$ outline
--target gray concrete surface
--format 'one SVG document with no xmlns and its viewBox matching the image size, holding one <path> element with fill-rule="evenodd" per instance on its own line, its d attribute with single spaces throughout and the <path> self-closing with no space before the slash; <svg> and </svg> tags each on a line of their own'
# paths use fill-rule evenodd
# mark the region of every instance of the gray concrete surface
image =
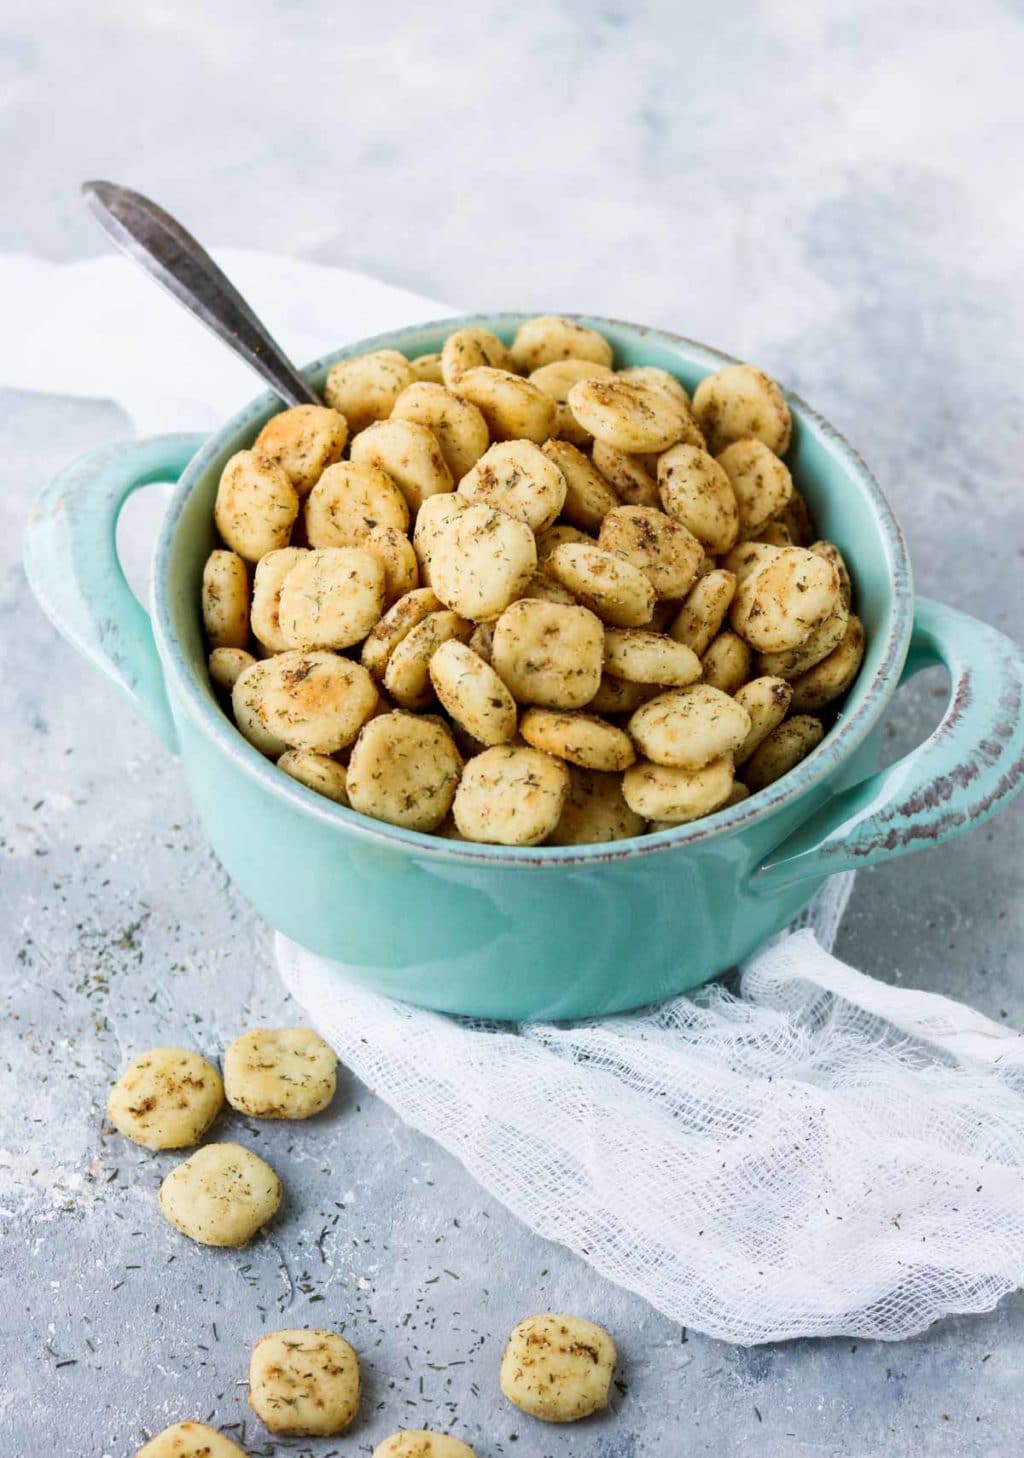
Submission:
<svg viewBox="0 0 1024 1458">
<path fill-rule="evenodd" d="M 0 247 L 71 259 L 99 249 L 74 193 L 82 176 L 110 175 L 161 197 L 208 238 L 357 266 L 460 305 L 581 308 L 663 324 L 761 361 L 817 404 L 867 455 L 906 525 L 920 589 L 1021 633 L 1024 274 L 1019 187 L 1024 16 L 1014 3 L 718 4 L 479 3 L 472 7 L 226 4 L 9 1 L 0 16 L 0 148 L 6 176 Z M 174 762 L 36 613 L 18 565 L 18 540 L 31 496 L 70 457 L 127 431 L 113 407 L 8 393 L 0 400 L 0 854 L 0 1232 L 0 1451 L 15 1458 L 60 1454 L 124 1458 L 165 1422 L 196 1415 L 243 1434 L 247 1351 L 267 1326 L 342 1322 L 363 1356 L 368 1394 L 358 1426 L 336 1443 L 276 1444 L 250 1420 L 243 1443 L 251 1454 L 365 1454 L 396 1425 L 451 1427 L 487 1458 L 681 1458 L 685 1455 L 984 1455 L 1019 1451 L 1024 1405 L 1024 1298 L 896 1346 L 843 1340 L 739 1350 L 684 1332 L 520 1227 L 455 1164 L 349 1079 L 330 1112 L 299 1131 L 226 1118 L 221 1130 L 255 1140 L 283 1175 L 289 1198 L 269 1237 L 240 1254 L 191 1248 L 154 1214 L 153 1191 L 168 1163 L 107 1134 L 101 1117 L 107 1086 L 125 1057 L 156 1041 L 187 1041 L 212 1052 L 246 1023 L 290 1016 L 269 962 L 267 935 L 203 845 Z M 861 876 L 838 950 L 869 973 L 962 997 L 993 1016 L 1024 1024 L 1024 816 L 1017 807 L 964 840 Z M 583 1309 L 615 1331 L 624 1360 L 613 1412 L 577 1430 L 540 1429 L 500 1402 L 494 1376 L 504 1333 L 526 1309 Z M 940 684 L 923 681 L 902 696 L 892 722 L 893 750 L 918 738 L 941 711 Z M 128 536 L 137 563 L 148 534 L 143 512 Z"/>
</svg>

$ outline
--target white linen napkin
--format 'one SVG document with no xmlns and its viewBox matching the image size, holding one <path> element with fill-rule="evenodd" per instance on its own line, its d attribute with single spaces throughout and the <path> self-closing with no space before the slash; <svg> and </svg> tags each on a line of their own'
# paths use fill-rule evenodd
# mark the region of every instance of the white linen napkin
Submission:
<svg viewBox="0 0 1024 1458">
<path fill-rule="evenodd" d="M 716 985 L 639 1012 L 575 1024 L 486 1024 L 399 1006 L 345 980 L 344 971 L 278 937 L 276 956 L 286 985 L 349 1067 L 408 1122 L 437 1140 L 529 1227 L 579 1253 L 602 1274 L 637 1292 L 684 1326 L 739 1344 L 837 1334 L 888 1339 L 912 1336 L 946 1313 L 984 1311 L 1020 1284 L 1024 1270 L 1024 1039 L 947 998 L 885 986 L 836 960 L 808 927 L 780 938 L 742 968 L 739 997 Z"/>
<path fill-rule="evenodd" d="M 61 266 L 26 255 L 0 255 L 0 300 L 4 327 L 0 333 L 0 385 L 55 394 L 114 400 L 127 412 L 140 434 L 216 428 L 264 387 L 255 374 L 129 260 L 113 254 Z M 300 366 L 343 344 L 399 327 L 445 317 L 452 309 L 362 274 L 242 249 L 213 250 L 215 258 L 293 360 Z"/>
<path fill-rule="evenodd" d="M 454 1153 L 483 1185 L 541 1235 L 565 1243 L 599 1270 L 687 1326 L 740 1344 L 837 1333 L 891 1339 L 912 1335 L 945 1313 L 983 1311 L 1024 1282 L 1024 1039 L 953 1000 L 879 984 L 830 954 L 852 879 L 846 875 L 821 888 L 801 927 L 778 939 L 742 968 L 738 997 L 716 985 L 641 1012 L 571 1025 L 499 1025 L 447 1017 L 394 1003 L 346 980 L 344 969 L 277 938 L 278 965 L 287 987 L 348 1066 L 413 1125 Z M 113 256 L 62 266 L 21 256 L 0 258 L 0 385 L 114 400 L 143 432 L 212 428 L 257 391 L 254 377 L 126 261 Z M 241 250 L 224 250 L 216 256 L 297 362 L 388 328 L 445 316 L 453 310 L 358 274 Z"/>
</svg>

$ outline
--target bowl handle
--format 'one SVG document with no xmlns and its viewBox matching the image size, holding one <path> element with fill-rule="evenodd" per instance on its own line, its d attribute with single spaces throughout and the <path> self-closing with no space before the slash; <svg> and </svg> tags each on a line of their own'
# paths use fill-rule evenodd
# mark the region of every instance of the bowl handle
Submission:
<svg viewBox="0 0 1024 1458">
<path fill-rule="evenodd" d="M 1002 633 L 958 611 L 924 598 L 917 598 L 910 648 L 900 683 L 928 666 L 943 663 L 950 674 L 951 692 L 944 718 L 928 739 L 897 762 L 836 795 L 767 857 L 751 878 L 750 889 L 765 894 L 810 878 L 817 880 L 839 871 L 866 866 L 943 842 L 982 822 L 1024 788 L 1024 651 Z"/>
<path fill-rule="evenodd" d="M 104 447 L 77 460 L 49 485 L 35 505 L 25 536 L 23 557 L 26 575 L 40 605 L 63 636 L 131 698 L 133 704 L 170 751 L 177 752 L 176 736 L 149 616 L 131 590 L 117 555 L 116 526 L 123 504 L 134 491 L 149 484 L 176 480 L 204 441 L 201 435 L 174 434 Z"/>
</svg>

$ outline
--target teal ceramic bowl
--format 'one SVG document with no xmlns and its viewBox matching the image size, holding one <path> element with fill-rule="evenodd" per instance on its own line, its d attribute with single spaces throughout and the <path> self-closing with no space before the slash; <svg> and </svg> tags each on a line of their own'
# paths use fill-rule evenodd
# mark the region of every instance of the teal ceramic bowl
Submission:
<svg viewBox="0 0 1024 1458">
<path fill-rule="evenodd" d="M 444 1011 L 508 1019 L 581 1017 L 626 1009 L 692 988 L 741 961 L 793 919 L 828 875 L 930 846 L 979 823 L 1021 788 L 1024 769 L 1021 651 L 1002 634 L 949 608 L 914 598 L 905 544 L 893 513 L 862 461 L 828 424 L 793 396 L 792 469 L 822 535 L 837 542 L 851 568 L 869 646 L 861 673 L 823 743 L 787 777 L 745 801 L 694 824 L 604 846 L 527 849 L 469 845 L 394 828 L 328 802 L 281 773 L 242 738 L 220 707 L 208 681 L 199 606 L 202 564 L 215 543 L 211 512 L 219 473 L 232 452 L 247 446 L 279 403 L 263 394 L 209 439 L 175 435 L 102 450 L 73 465 L 44 493 L 30 526 L 24 559 L 35 593 L 59 629 L 125 690 L 171 752 L 180 754 L 199 815 L 217 855 L 261 916 L 300 945 L 344 963 L 345 975 L 395 997 Z M 880 722 L 901 680 L 932 662 L 947 665 L 951 687 L 946 717 L 928 740 L 892 767 L 877 771 Z M 146 613 L 126 584 L 113 543 L 118 512 L 129 494 L 148 483 L 179 479 L 156 548 L 151 615 Z M 673 371 L 689 389 L 728 357 L 667 333 L 598 318 L 583 318 L 611 339 L 620 365 L 654 364 Z M 450 320 L 395 332 L 339 350 L 305 372 L 318 387 L 334 360 L 372 348 L 395 347 L 412 356 L 437 350 L 451 329 L 476 323 L 510 339 L 523 315 Z"/>
</svg>

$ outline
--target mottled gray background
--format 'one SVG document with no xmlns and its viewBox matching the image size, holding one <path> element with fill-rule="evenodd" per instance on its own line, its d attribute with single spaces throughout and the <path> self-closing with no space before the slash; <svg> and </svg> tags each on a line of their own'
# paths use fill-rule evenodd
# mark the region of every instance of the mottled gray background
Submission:
<svg viewBox="0 0 1024 1458">
<path fill-rule="evenodd" d="M 866 454 L 906 525 L 920 589 L 1020 633 L 1024 505 L 1021 483 L 1024 280 L 1021 189 L 1024 14 L 1012 0 L 725 3 L 372 3 L 8 0 L 0 15 L 0 247 L 73 260 L 102 247 L 75 196 L 80 178 L 103 174 L 152 192 L 207 238 L 358 267 L 464 307 L 576 308 L 663 324 L 759 361 L 818 405 Z M 155 1213 L 152 1193 L 168 1163 L 103 1132 L 105 1088 L 124 1059 L 156 1041 L 189 1041 L 211 1052 L 248 1022 L 289 1016 L 269 965 L 267 937 L 201 842 L 178 772 L 116 695 L 63 645 L 33 607 L 17 560 L 24 513 L 35 491 L 72 456 L 127 433 L 114 407 L 6 393 L 0 411 L 0 707 L 3 715 L 0 931 L 2 978 L 0 1449 L 5 1455 L 131 1455 L 145 1434 L 186 1415 L 243 1423 L 247 1351 L 266 1325 L 342 1322 L 362 1354 L 369 1393 L 358 1426 L 336 1443 L 277 1445 L 249 1423 L 250 1453 L 364 1454 L 396 1425 L 452 1427 L 486 1458 L 656 1458 L 750 1450 L 771 1455 L 981 1455 L 1018 1450 L 1024 1411 L 1024 1298 L 897 1346 L 842 1340 L 739 1350 L 687 1333 L 524 1230 L 447 1158 L 349 1080 L 331 1113 L 298 1130 L 224 1120 L 269 1153 L 290 1194 L 270 1236 L 242 1254 L 186 1244 Z M 991 1015 L 1024 1024 L 1021 921 L 1024 819 L 1018 807 L 963 840 L 861 877 L 838 949 L 869 973 L 962 997 Z M 526 1310 L 581 1309 L 612 1328 L 624 1354 L 614 1412 L 579 1429 L 542 1429 L 501 1403 L 494 1376 L 504 1333 Z M 934 680 L 900 697 L 892 744 L 909 745 L 941 712 Z M 137 523 L 129 548 L 141 562 L 145 524 Z"/>
</svg>

